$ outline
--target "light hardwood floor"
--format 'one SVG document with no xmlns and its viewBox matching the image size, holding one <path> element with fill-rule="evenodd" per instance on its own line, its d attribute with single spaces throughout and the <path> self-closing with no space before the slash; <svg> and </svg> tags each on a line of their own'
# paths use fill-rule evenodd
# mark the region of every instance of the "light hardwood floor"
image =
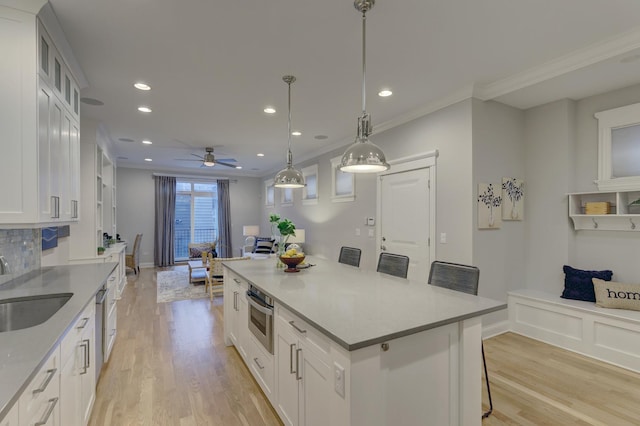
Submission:
<svg viewBox="0 0 640 426">
<path fill-rule="evenodd" d="M 211 304 L 208 299 L 156 304 L 156 269 L 142 269 L 139 277 L 128 273 L 129 283 L 118 305 L 118 334 L 109 363 L 105 365 L 98 385 L 96 400 L 90 422 L 91 426 L 151 425 L 155 426 L 218 425 L 277 425 L 282 424 L 234 349 L 225 347 L 223 339 L 223 299 L 219 294 Z M 493 414 L 482 425 L 640 425 L 640 375 L 511 333 L 507 333 L 484 341 L 494 405 Z M 483 401 L 487 403 L 486 390 L 483 383 Z"/>
</svg>

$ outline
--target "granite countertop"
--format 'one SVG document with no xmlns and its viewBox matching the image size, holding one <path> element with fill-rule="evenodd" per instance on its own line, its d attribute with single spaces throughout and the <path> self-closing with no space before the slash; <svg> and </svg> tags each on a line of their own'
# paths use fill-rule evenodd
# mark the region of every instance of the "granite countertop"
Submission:
<svg viewBox="0 0 640 426">
<path fill-rule="evenodd" d="M 296 273 L 286 273 L 275 267 L 276 258 L 237 262 L 228 262 L 225 266 L 274 298 L 276 302 L 284 306 L 318 329 L 344 348 L 350 351 L 451 323 L 507 308 L 507 303 L 428 285 L 426 277 L 424 281 L 408 280 L 376 272 L 364 270 L 329 260 L 307 257 L 306 262 L 316 265 Z"/>
<path fill-rule="evenodd" d="M 0 420 L 5 416 L 51 352 L 58 344 L 88 303 L 94 303 L 94 296 L 116 267 L 118 263 L 98 263 L 82 265 L 47 267 L 21 276 L 0 286 L 0 300 L 18 297 L 60 293 L 74 293 L 68 302 L 50 318 L 42 324 L 20 330 L 0 332 Z"/>
</svg>

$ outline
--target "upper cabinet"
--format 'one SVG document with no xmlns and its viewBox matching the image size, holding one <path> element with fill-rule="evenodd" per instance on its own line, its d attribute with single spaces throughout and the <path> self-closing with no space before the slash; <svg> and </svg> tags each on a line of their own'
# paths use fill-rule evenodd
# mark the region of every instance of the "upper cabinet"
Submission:
<svg viewBox="0 0 640 426">
<path fill-rule="evenodd" d="M 34 13 L 0 6 L 0 49 L 3 53 L 3 59 L 0 63 L 0 130 L 0 152 L 0 181 L 3 185 L 2 197 L 0 197 L 0 225 L 13 226 L 39 225 L 64 222 L 73 222 L 79 220 L 80 139 L 79 128 L 79 86 L 51 38 Z"/>
</svg>

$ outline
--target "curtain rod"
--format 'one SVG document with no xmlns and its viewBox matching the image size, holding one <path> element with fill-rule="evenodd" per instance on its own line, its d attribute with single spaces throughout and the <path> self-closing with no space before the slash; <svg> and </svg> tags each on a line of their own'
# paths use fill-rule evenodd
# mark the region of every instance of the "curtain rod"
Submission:
<svg viewBox="0 0 640 426">
<path fill-rule="evenodd" d="M 231 179 L 227 177 L 216 177 L 214 176 L 208 177 L 196 175 L 183 175 L 167 173 L 152 173 L 153 176 L 166 176 L 186 179 L 195 180 L 207 181 L 218 180 L 227 180 L 231 183 L 237 183 L 237 179 Z"/>
</svg>

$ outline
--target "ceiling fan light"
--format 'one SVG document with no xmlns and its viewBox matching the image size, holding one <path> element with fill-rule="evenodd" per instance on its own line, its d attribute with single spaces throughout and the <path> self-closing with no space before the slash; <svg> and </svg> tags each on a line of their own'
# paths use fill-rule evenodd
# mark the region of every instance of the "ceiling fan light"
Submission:
<svg viewBox="0 0 640 426">
<path fill-rule="evenodd" d="M 214 155 L 210 153 L 206 153 L 204 157 L 204 161 L 203 164 L 208 167 L 211 167 L 215 165 L 215 159 Z"/>
<path fill-rule="evenodd" d="M 284 169 L 283 169 L 277 173 L 274 179 L 274 186 L 280 188 L 301 188 L 305 186 L 304 177 L 301 172 L 289 165 Z"/>
<path fill-rule="evenodd" d="M 355 142 L 347 148 L 342 157 L 339 169 L 344 172 L 355 173 L 372 173 L 381 172 L 389 169 L 390 165 L 386 161 L 385 155 L 381 149 L 366 138 L 357 138 Z"/>
</svg>

